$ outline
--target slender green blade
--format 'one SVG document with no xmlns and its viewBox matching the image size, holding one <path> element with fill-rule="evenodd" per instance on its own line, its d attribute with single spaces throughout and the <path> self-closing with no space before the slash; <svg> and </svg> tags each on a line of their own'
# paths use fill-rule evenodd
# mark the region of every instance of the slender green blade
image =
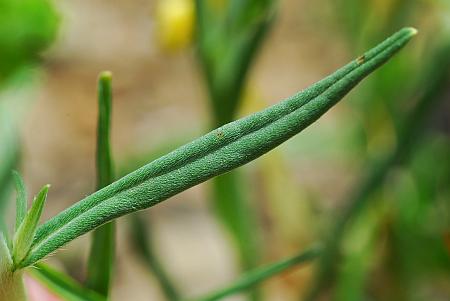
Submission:
<svg viewBox="0 0 450 301">
<path fill-rule="evenodd" d="M 49 220 L 38 229 L 29 254 L 20 267 L 31 265 L 68 242 L 103 224 L 123 215 L 153 206 L 170 197 L 207 180 L 243 165 L 261 156 L 300 132 L 319 118 L 340 100 L 364 78 L 387 61 L 404 46 L 416 33 L 416 29 L 404 28 L 362 56 L 305 90 L 277 104 L 262 111 L 223 126 L 150 163 L 87 197 Z"/>
<path fill-rule="evenodd" d="M 86 286 L 105 296 L 109 295 L 114 266 L 115 246 L 115 222 L 109 222 L 94 231 L 93 238 L 88 263 L 88 273 L 86 281 Z"/>
<path fill-rule="evenodd" d="M 16 192 L 16 223 L 15 227 L 16 231 L 18 230 L 21 224 L 25 217 L 27 210 L 27 194 L 25 186 L 23 179 L 20 174 L 16 171 L 13 171 L 13 176 L 15 184 Z"/>
<path fill-rule="evenodd" d="M 94 291 L 84 287 L 79 283 L 65 274 L 58 271 L 46 265 L 42 264 L 38 264 L 33 268 L 28 270 L 31 274 L 31 275 L 52 292 L 64 300 L 69 301 L 106 301 L 107 299 Z"/>
<path fill-rule="evenodd" d="M 228 286 L 224 288 L 200 298 L 194 300 L 199 301 L 209 301 L 218 300 L 238 293 L 242 293 L 254 286 L 272 277 L 288 270 L 302 263 L 308 262 L 319 256 L 321 252 L 321 248 L 317 246 L 318 247 L 313 247 L 308 250 L 304 251 L 293 257 L 276 262 L 249 272 L 245 274 Z"/>
<path fill-rule="evenodd" d="M 109 293 L 113 271 L 113 265 L 115 253 L 115 222 L 113 221 L 100 227 L 93 232 L 91 249 L 88 263 L 87 286 L 102 295 L 108 297 Z M 111 108 L 112 106 L 112 87 L 111 85 L 112 77 L 110 72 L 105 71 L 100 74 L 98 85 L 98 102 L 99 108 L 97 134 L 97 159 L 96 163 L 97 169 L 97 188 L 100 189 L 110 184 L 113 180 L 113 171 L 110 147 Z"/>
<path fill-rule="evenodd" d="M 111 155 L 110 138 L 112 103 L 112 75 L 110 71 L 105 71 L 100 74 L 98 82 L 98 109 L 97 142 L 96 162 L 97 170 L 97 188 L 100 189 L 110 184 L 113 180 L 113 168 Z"/>
<path fill-rule="evenodd" d="M 32 243 L 43 209 L 47 196 L 50 185 L 45 185 L 38 194 L 35 198 L 32 205 L 30 209 L 25 216 L 25 217 L 19 228 L 16 232 L 14 236 L 13 243 L 13 259 L 15 267 L 19 266 L 22 261 L 27 255 L 30 250 Z"/>
</svg>

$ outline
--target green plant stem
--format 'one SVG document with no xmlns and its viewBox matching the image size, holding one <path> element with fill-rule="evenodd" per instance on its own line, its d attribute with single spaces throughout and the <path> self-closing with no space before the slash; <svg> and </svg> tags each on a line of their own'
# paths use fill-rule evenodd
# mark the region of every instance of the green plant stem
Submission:
<svg viewBox="0 0 450 301">
<path fill-rule="evenodd" d="M 317 83 L 293 96 L 269 108 L 221 127 L 148 164 L 87 197 L 52 218 L 38 228 L 31 249 L 20 267 L 25 267 L 31 265 L 70 241 L 105 223 L 123 215 L 153 206 L 170 197 L 207 180 L 241 166 L 261 156 L 303 130 L 318 119 L 339 101 L 364 78 L 386 62 L 406 44 L 416 33 L 416 29 L 404 28 L 364 54 L 364 59 L 358 58 Z"/>
<path fill-rule="evenodd" d="M 212 301 L 221 299 L 242 292 L 251 288 L 272 277 L 295 267 L 300 264 L 308 262 L 319 256 L 321 252 L 321 248 L 317 246 L 304 251 L 293 257 L 276 262 L 253 270 L 246 273 L 238 279 L 228 286 L 215 292 L 211 293 L 204 297 L 196 299 L 198 301 Z"/>
<path fill-rule="evenodd" d="M 133 215 L 132 224 L 133 232 L 132 230 L 133 239 L 136 249 L 144 260 L 159 282 L 162 290 L 168 300 L 172 301 L 176 301 L 180 299 L 178 291 L 170 279 L 154 251 L 154 247 L 152 243 L 153 240 L 151 236 L 151 232 L 147 230 L 147 226 L 141 218 L 138 213 Z"/>
<path fill-rule="evenodd" d="M 310 301 L 316 300 L 323 291 L 330 288 L 335 274 L 335 269 L 336 265 L 339 261 L 339 247 L 347 225 L 366 205 L 370 195 L 377 191 L 384 181 L 390 170 L 394 167 L 406 162 L 411 155 L 425 130 L 425 124 L 432 110 L 442 99 L 442 95 L 448 90 L 450 63 L 450 43 L 441 48 L 434 57 L 424 77 L 425 85 L 426 89 L 414 107 L 404 119 L 399 128 L 398 141 L 397 148 L 382 160 L 378 162 L 373 162 L 369 168 L 367 168 L 367 173 L 357 185 L 355 190 L 346 202 L 347 206 L 343 213 L 338 220 L 330 236 L 326 243 L 324 252 L 320 262 L 317 274 L 316 283 L 309 293 L 306 299 Z"/>
<path fill-rule="evenodd" d="M 88 287 L 107 297 L 109 293 L 113 271 L 115 251 L 115 221 L 110 221 L 93 232 L 92 243 L 88 264 L 88 271 L 86 283 Z M 110 72 L 101 72 L 98 83 L 98 109 L 99 107 L 97 134 L 97 188 L 100 189 L 108 185 L 113 182 L 113 166 L 111 157 L 110 142 L 111 113 L 112 103 L 112 88 L 111 84 L 112 76 Z"/>
<path fill-rule="evenodd" d="M 0 301 L 26 301 L 26 296 L 23 281 L 22 275 L 23 275 L 22 271 L 13 271 L 14 266 L 9 248 L 3 234 L 0 233 Z"/>
<path fill-rule="evenodd" d="M 4 273 L 0 272 L 0 281 L 1 285 L 0 290 L 0 300 L 9 301 L 27 301 L 23 280 L 23 271 L 13 271 L 15 272 L 8 271 Z"/>
</svg>

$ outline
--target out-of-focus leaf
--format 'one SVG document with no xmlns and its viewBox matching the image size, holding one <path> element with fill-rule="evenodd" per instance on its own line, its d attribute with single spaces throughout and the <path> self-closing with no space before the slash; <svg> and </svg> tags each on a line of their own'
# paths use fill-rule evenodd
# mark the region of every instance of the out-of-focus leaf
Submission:
<svg viewBox="0 0 450 301">
<path fill-rule="evenodd" d="M 338 273 L 336 287 L 335 300 L 340 301 L 357 301 L 366 299 L 366 291 L 367 283 L 370 278 L 370 272 L 377 263 L 376 252 L 375 246 L 379 237 L 380 228 L 383 226 L 381 222 L 386 211 L 381 205 L 370 207 L 356 218 L 352 225 L 346 233 L 343 242 L 343 253 L 344 257 L 340 266 L 341 267 Z"/>
<path fill-rule="evenodd" d="M 42 264 L 38 264 L 29 270 L 32 276 L 35 278 L 52 292 L 66 301 L 106 301 L 107 299 L 102 296 L 94 291 L 84 287 L 73 279 L 68 276 L 64 273 L 62 273 L 46 265 Z"/>
<path fill-rule="evenodd" d="M 233 19 L 238 12 L 244 14 L 249 12 L 232 9 L 228 14 L 226 9 L 222 14 L 222 18 L 208 19 L 204 12 L 208 11 L 208 5 L 202 1 L 197 1 L 197 42 L 200 60 L 202 64 L 210 96 L 214 126 L 220 126 L 233 120 L 238 108 L 249 69 L 273 21 L 274 15 L 274 5 L 264 5 L 255 16 L 245 22 L 245 26 L 237 26 L 238 21 Z"/>
<path fill-rule="evenodd" d="M 2 0 L 0 3 L 0 82 L 1 82 L 23 65 L 33 63 L 38 58 L 38 54 L 47 47 L 55 38 L 58 25 L 58 17 L 56 12 L 49 0 Z"/>
<path fill-rule="evenodd" d="M 246 273 L 230 285 L 204 297 L 194 299 L 198 301 L 210 301 L 219 300 L 228 296 L 240 293 L 244 293 L 245 291 L 269 278 L 293 268 L 298 265 L 313 260 L 321 253 L 321 247 L 314 247 L 304 251 L 293 257 L 258 268 Z"/>
</svg>

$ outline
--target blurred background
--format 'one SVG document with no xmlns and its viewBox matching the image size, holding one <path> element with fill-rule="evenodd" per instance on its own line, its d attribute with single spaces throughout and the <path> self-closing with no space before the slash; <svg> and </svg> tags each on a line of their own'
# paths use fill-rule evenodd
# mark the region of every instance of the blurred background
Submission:
<svg viewBox="0 0 450 301">
<path fill-rule="evenodd" d="M 445 0 L 263 0 L 215 0 L 203 1 L 185 0 L 93 1 L 0 0 L 0 167 L 8 172 L 0 177 L 6 183 L 11 165 L 22 171 L 31 195 L 46 183 L 52 184 L 43 219 L 51 217 L 95 190 L 95 148 L 97 113 L 96 82 L 99 71 L 110 70 L 113 74 L 112 147 L 116 177 L 121 176 L 222 124 L 274 104 L 322 78 L 404 26 L 415 26 L 420 34 L 384 67 L 374 73 L 320 120 L 277 149 L 235 172 L 193 188 L 133 217 L 121 217 L 118 222 L 117 263 L 111 300 L 166 300 L 168 295 L 149 257 L 155 257 L 179 296 L 194 298 L 226 285 L 246 270 L 296 254 L 316 242 L 326 241 L 344 219 L 345 225 L 339 233 L 339 255 L 331 266 L 319 261 L 296 268 L 273 278 L 251 293 L 226 300 L 295 300 L 312 294 L 323 300 L 450 300 L 450 2 Z M 89 248 L 89 234 L 71 243 L 47 260 L 52 265 L 83 282 Z M 14 210 L 5 200 L 15 197 L 6 184 L 0 194 L 7 223 Z M 146 254 L 135 240 L 146 242 L 152 254 Z"/>
</svg>

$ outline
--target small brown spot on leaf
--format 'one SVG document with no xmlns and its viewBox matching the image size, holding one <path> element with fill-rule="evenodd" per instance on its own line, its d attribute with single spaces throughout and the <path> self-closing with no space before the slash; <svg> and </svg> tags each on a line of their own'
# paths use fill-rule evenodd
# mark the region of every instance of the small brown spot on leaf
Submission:
<svg viewBox="0 0 450 301">
<path fill-rule="evenodd" d="M 362 64 L 365 62 L 365 55 L 363 55 L 359 56 L 356 60 L 357 64 L 361 65 Z"/>
<path fill-rule="evenodd" d="M 222 139 L 224 137 L 224 133 L 222 131 L 218 131 L 216 134 L 216 136 L 218 139 Z"/>
</svg>

